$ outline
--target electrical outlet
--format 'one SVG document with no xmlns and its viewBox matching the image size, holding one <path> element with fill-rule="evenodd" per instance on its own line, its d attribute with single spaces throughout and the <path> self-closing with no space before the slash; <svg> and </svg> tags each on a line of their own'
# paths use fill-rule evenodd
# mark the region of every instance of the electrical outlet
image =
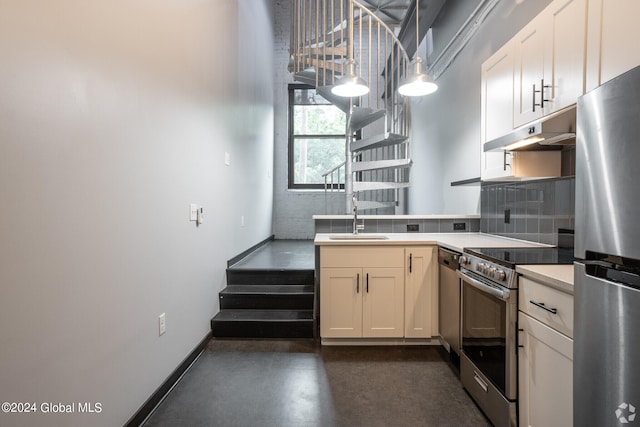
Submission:
<svg viewBox="0 0 640 427">
<path fill-rule="evenodd" d="M 466 223 L 454 223 L 453 225 L 453 229 L 459 231 L 460 231 L 466 230 Z"/>
<path fill-rule="evenodd" d="M 158 320 L 159 336 L 163 335 L 166 331 L 166 317 L 165 313 L 163 313 L 159 315 Z"/>
<path fill-rule="evenodd" d="M 192 204 L 194 203 L 190 204 L 190 221 L 196 221 L 197 219 L 198 208 L 197 204 Z"/>
<path fill-rule="evenodd" d="M 419 232 L 419 224 L 407 224 L 407 232 Z"/>
<path fill-rule="evenodd" d="M 505 209 L 504 212 L 504 223 L 509 224 L 510 222 L 510 209 Z"/>
</svg>

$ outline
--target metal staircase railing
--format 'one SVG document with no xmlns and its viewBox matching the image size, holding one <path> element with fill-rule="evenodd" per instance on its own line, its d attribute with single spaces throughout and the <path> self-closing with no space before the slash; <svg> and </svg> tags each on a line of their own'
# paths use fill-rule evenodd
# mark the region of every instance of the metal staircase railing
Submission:
<svg viewBox="0 0 640 427">
<path fill-rule="evenodd" d="M 292 24 L 289 69 L 294 75 L 294 79 L 315 86 L 322 96 L 347 113 L 347 137 L 345 154 L 345 206 L 349 212 L 352 193 L 357 191 L 361 201 L 358 205 L 364 209 L 390 209 L 394 214 L 401 196 L 400 192 L 409 185 L 409 169 L 411 165 L 409 136 L 410 126 L 409 102 L 397 93 L 397 88 L 410 69 L 410 59 L 393 30 L 357 0 L 293 0 Z M 369 85 L 370 93 L 356 100 L 339 98 L 331 93 L 331 86 L 347 71 L 348 47 L 352 47 L 353 55 L 357 65 L 356 71 Z M 363 139 L 356 142 L 353 137 L 359 129 Z M 354 12 L 352 20 L 347 16 L 352 3 Z M 336 171 L 328 171 L 324 176 L 331 178 Z M 336 187 L 324 185 L 326 192 Z M 349 33 L 353 33 L 353 40 L 349 39 Z M 349 28 L 349 22 L 353 22 L 353 28 Z"/>
<path fill-rule="evenodd" d="M 333 192 L 340 191 L 344 188 L 343 183 L 341 179 L 341 173 L 344 177 L 344 172 L 345 162 L 341 162 L 341 163 L 331 169 L 323 174 L 322 175 L 324 181 L 325 203 L 325 214 L 329 214 L 329 207 L 328 194 Z"/>
</svg>

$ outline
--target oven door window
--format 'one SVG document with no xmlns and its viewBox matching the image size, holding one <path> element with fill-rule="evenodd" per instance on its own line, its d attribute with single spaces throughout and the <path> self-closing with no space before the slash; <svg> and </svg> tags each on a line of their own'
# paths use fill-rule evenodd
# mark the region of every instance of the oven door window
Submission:
<svg viewBox="0 0 640 427">
<path fill-rule="evenodd" d="M 462 346 L 464 352 L 467 356 L 494 384 L 504 395 L 505 393 L 506 353 L 506 313 L 507 303 L 494 296 L 484 292 L 468 284 L 463 281 Z"/>
</svg>

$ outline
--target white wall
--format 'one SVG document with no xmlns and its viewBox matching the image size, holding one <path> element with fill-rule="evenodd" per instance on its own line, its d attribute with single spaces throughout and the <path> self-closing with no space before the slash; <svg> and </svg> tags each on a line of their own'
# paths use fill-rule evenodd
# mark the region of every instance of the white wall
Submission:
<svg viewBox="0 0 640 427">
<path fill-rule="evenodd" d="M 226 260 L 272 234 L 273 101 L 271 1 L 267 0 L 191 0 L 187 1 L 93 0 L 0 0 L 0 305 L 0 402 L 102 403 L 101 414 L 0 414 L 0 425 L 61 426 L 112 426 L 124 424 L 208 332 L 210 319 L 217 311 L 217 292 L 224 286 Z M 205 222 L 199 227 L 188 221 L 189 202 L 204 206 Z M 167 334 L 158 337 L 157 315 L 166 312 Z M 231 166 L 224 166 L 224 152 L 231 154 Z M 246 227 L 240 227 L 240 217 L 245 216 Z"/>
<path fill-rule="evenodd" d="M 481 64 L 549 4 L 550 0 L 538 1 L 504 0 L 496 5 L 473 38 L 445 72 L 437 80 L 439 87 L 437 92 L 424 98 L 412 101 L 412 120 L 414 165 L 411 172 L 413 185 L 409 193 L 409 213 L 422 214 L 480 214 L 480 185 L 472 186 L 450 187 L 451 182 L 480 176 L 480 147 L 481 139 L 480 126 Z M 437 37 L 448 39 L 470 14 L 469 2 L 447 2 L 442 15 L 434 24 L 434 59 L 446 43 Z"/>
</svg>

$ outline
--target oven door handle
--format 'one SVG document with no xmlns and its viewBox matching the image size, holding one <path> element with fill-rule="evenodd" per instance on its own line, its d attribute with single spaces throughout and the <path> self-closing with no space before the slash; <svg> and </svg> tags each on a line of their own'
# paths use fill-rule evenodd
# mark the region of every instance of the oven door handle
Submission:
<svg viewBox="0 0 640 427">
<path fill-rule="evenodd" d="M 494 287 L 488 285 L 466 274 L 459 270 L 457 270 L 458 276 L 464 281 L 478 289 L 482 291 L 490 294 L 504 301 L 508 301 L 510 296 L 510 291 L 507 289 L 498 289 Z"/>
</svg>

